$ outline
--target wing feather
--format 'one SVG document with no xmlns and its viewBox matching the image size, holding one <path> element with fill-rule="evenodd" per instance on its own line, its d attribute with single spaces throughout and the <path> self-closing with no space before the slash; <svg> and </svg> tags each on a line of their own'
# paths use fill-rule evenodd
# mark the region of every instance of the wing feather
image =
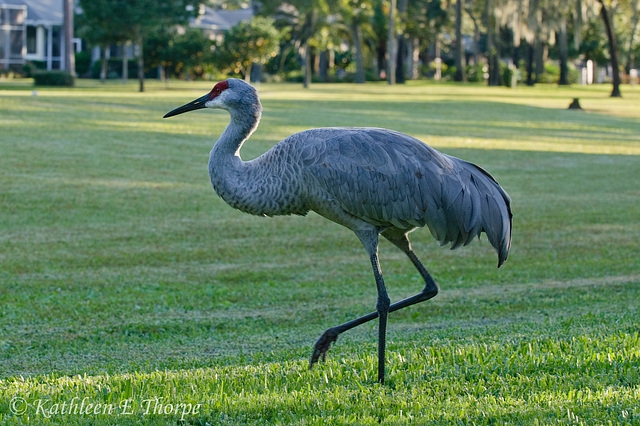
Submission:
<svg viewBox="0 0 640 426">
<path fill-rule="evenodd" d="M 482 232 L 486 233 L 490 242 L 498 252 L 500 265 L 507 258 L 511 235 L 511 216 L 509 196 L 486 171 L 468 162 L 440 153 L 422 142 L 402 133 L 381 129 L 359 128 L 328 128 L 302 132 L 304 145 L 300 157 L 309 183 L 308 193 L 320 198 L 333 200 L 346 212 L 376 226 L 409 229 L 426 225 L 436 240 L 442 245 L 450 243 L 452 249 L 468 244 Z"/>
</svg>

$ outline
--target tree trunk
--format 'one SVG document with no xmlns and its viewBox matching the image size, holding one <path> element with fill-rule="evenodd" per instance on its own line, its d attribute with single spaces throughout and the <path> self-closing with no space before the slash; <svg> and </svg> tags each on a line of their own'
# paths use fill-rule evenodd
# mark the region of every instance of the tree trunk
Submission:
<svg viewBox="0 0 640 426">
<path fill-rule="evenodd" d="M 558 41 L 558 45 L 560 61 L 560 75 L 558 83 L 560 85 L 569 85 L 568 66 L 568 51 L 567 28 L 567 23 L 566 18 L 563 18 L 561 22 L 558 30 L 556 33 L 556 37 Z"/>
<path fill-rule="evenodd" d="M 471 19 L 473 23 L 474 27 L 474 36 L 473 41 L 474 39 L 473 52 L 473 62 L 474 66 L 477 66 L 479 62 L 479 57 L 480 51 L 479 53 L 480 43 L 480 27 L 478 22 L 476 18 L 474 17 L 470 8 L 466 9 L 468 15 Z"/>
<path fill-rule="evenodd" d="M 434 40 L 435 71 L 434 80 L 436 81 L 440 81 L 442 76 L 441 69 L 442 71 L 442 66 L 441 52 L 439 40 L 439 34 L 436 34 L 435 41 Z"/>
<path fill-rule="evenodd" d="M 127 83 L 128 77 L 128 60 L 127 47 L 127 43 L 123 43 L 122 46 L 122 81 L 123 83 Z"/>
<path fill-rule="evenodd" d="M 487 54 L 489 74 L 488 85 L 491 86 L 500 86 L 500 74 L 498 58 L 495 40 L 495 29 L 496 25 L 492 15 L 492 0 L 487 0 L 485 7 L 485 11 L 487 34 Z"/>
<path fill-rule="evenodd" d="M 396 77 L 396 83 L 406 83 L 406 66 L 405 62 L 406 56 L 406 39 L 404 34 L 404 30 L 406 26 L 407 14 L 408 0 L 399 0 L 398 7 L 398 14 L 401 20 L 401 34 L 398 35 L 397 50 Z"/>
<path fill-rule="evenodd" d="M 304 64 L 303 69 L 304 67 L 304 71 L 303 88 L 309 88 L 311 84 L 311 51 L 310 53 L 311 48 L 307 40 L 303 47 Z"/>
<path fill-rule="evenodd" d="M 419 61 L 419 40 L 416 36 L 408 39 L 408 49 L 409 53 L 408 60 L 408 77 L 410 80 L 414 80 L 418 79 L 419 69 L 418 71 Z"/>
<path fill-rule="evenodd" d="M 293 47 L 290 45 L 286 45 L 280 52 L 280 59 L 278 67 L 278 73 L 283 73 L 285 69 L 285 63 L 290 50 L 295 48 L 295 51 L 299 51 L 298 47 L 297 45 Z"/>
<path fill-rule="evenodd" d="M 612 78 L 613 88 L 610 97 L 622 97 L 619 86 L 621 85 L 619 70 L 618 52 L 617 41 L 615 34 L 613 30 L 613 25 L 609 17 L 608 11 L 603 1 L 604 0 L 598 0 L 601 5 L 600 14 L 604 22 L 607 34 L 610 54 L 610 58 L 612 70 Z"/>
<path fill-rule="evenodd" d="M 388 84 L 392 85 L 396 83 L 397 44 L 395 21 L 396 11 L 396 0 L 390 0 L 390 9 L 388 19 L 387 55 L 387 78 Z"/>
<path fill-rule="evenodd" d="M 462 12 L 464 9 L 464 0 L 457 0 L 455 12 L 455 61 L 456 71 L 454 77 L 454 81 L 462 82 L 466 82 L 466 77 L 464 55 L 464 49 L 462 37 Z"/>
<path fill-rule="evenodd" d="M 397 50 L 396 75 L 396 82 L 402 84 L 406 83 L 405 72 L 405 53 L 406 49 L 405 40 L 403 35 L 398 35 Z"/>
<path fill-rule="evenodd" d="M 489 77 L 488 86 L 501 86 L 501 78 L 498 55 L 494 53 L 493 55 L 489 57 Z"/>
<path fill-rule="evenodd" d="M 538 83 L 544 73 L 544 66 L 547 55 L 547 45 L 543 40 L 541 35 L 539 35 L 536 40 L 535 47 L 535 82 Z"/>
<path fill-rule="evenodd" d="M 136 41 L 138 48 L 138 72 L 139 88 L 139 92 L 144 92 L 144 66 L 143 45 L 144 41 L 140 28 L 137 32 Z"/>
<path fill-rule="evenodd" d="M 103 47 L 102 49 L 101 47 L 102 59 L 100 75 L 100 81 L 101 83 L 105 83 L 107 75 L 108 63 L 108 55 L 109 57 L 108 51 L 108 47 Z"/>
<path fill-rule="evenodd" d="M 318 74 L 320 81 L 324 82 L 328 82 L 329 57 L 329 53 L 326 49 L 319 54 L 319 61 Z"/>
<path fill-rule="evenodd" d="M 251 62 L 250 61 L 245 70 L 244 81 L 250 84 L 251 82 L 251 75 L 252 67 L 253 63 Z"/>
<path fill-rule="evenodd" d="M 317 74 L 319 67 L 319 55 L 315 53 L 317 49 L 313 49 L 312 52 L 310 60 L 311 66 L 311 76 L 317 76 Z"/>
<path fill-rule="evenodd" d="M 628 46 L 627 52 L 627 58 L 626 65 L 625 69 L 628 74 L 630 71 L 633 67 L 634 58 L 633 49 L 633 44 L 636 30 L 638 25 L 639 17 L 638 4 L 638 0 L 632 0 L 631 5 L 633 12 L 631 23 L 631 29 Z"/>
<path fill-rule="evenodd" d="M 376 46 L 377 58 L 376 62 L 377 66 L 377 74 L 379 78 L 382 78 L 382 74 L 383 70 L 386 73 L 386 57 L 387 53 L 386 46 L 386 41 L 380 41 L 378 45 Z"/>
<path fill-rule="evenodd" d="M 528 43 L 528 50 L 526 66 L 527 70 L 527 78 L 526 83 L 528 86 L 532 86 L 535 84 L 534 69 L 534 64 L 535 50 L 534 43 Z"/>
<path fill-rule="evenodd" d="M 75 68 L 75 52 L 73 47 L 74 27 L 74 21 L 73 0 L 63 0 L 63 9 L 64 43 L 64 69 L 73 76 L 76 77 Z"/>
<path fill-rule="evenodd" d="M 356 71 L 355 82 L 360 84 L 365 83 L 365 78 L 364 61 L 362 41 L 362 31 L 361 26 L 356 23 L 352 23 L 352 30 L 355 49 L 356 57 Z"/>
</svg>

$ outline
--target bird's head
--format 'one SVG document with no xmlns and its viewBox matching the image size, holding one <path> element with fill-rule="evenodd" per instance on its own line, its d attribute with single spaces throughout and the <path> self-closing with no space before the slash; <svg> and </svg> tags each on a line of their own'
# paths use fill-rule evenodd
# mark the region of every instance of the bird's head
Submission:
<svg viewBox="0 0 640 426">
<path fill-rule="evenodd" d="M 259 115 L 262 108 L 255 88 L 242 80 L 230 78 L 216 84 L 210 92 L 203 96 L 173 110 L 165 114 L 163 118 L 171 117 L 179 114 L 204 108 L 217 108 L 244 114 Z"/>
</svg>

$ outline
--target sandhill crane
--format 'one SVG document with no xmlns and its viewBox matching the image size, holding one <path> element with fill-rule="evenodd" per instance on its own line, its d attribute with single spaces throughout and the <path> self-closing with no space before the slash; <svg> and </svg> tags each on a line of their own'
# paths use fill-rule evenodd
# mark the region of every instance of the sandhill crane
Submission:
<svg viewBox="0 0 640 426">
<path fill-rule="evenodd" d="M 213 190 L 230 206 L 251 214 L 266 216 L 316 213 L 353 231 L 359 239 L 370 257 L 378 293 L 376 311 L 325 331 L 315 344 L 309 368 L 321 358 L 325 360 L 327 351 L 342 332 L 379 317 L 378 354 L 378 381 L 384 383 L 386 330 L 388 313 L 430 299 L 438 293 L 438 287 L 412 249 L 407 235 L 417 228 L 426 226 L 441 245 L 451 244 L 451 249 L 468 244 L 483 231 L 498 254 L 498 268 L 506 260 L 511 242 L 511 223 L 510 198 L 489 173 L 470 163 L 439 152 L 419 140 L 399 132 L 377 128 L 319 128 L 303 131 L 288 137 L 254 160 L 243 162 L 238 151 L 257 127 L 263 111 L 256 89 L 242 80 L 229 79 L 217 83 L 209 93 L 166 114 L 164 118 L 203 108 L 219 108 L 229 111 L 230 123 L 212 148 L 208 165 Z M 378 239 L 380 234 L 407 255 L 425 281 L 425 288 L 418 294 L 390 305 L 378 258 Z"/>
</svg>

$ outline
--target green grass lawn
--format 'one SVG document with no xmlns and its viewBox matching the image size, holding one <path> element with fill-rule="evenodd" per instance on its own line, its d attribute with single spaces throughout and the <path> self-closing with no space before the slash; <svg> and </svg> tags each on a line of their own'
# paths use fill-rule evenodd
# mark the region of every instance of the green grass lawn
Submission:
<svg viewBox="0 0 640 426">
<path fill-rule="evenodd" d="M 353 233 L 318 216 L 262 218 L 246 215 L 224 204 L 211 189 L 207 172 L 208 150 L 229 121 L 226 111 L 201 111 L 163 121 L 162 114 L 209 91 L 212 83 L 148 82 L 148 93 L 135 93 L 135 84 L 81 82 L 75 90 L 39 89 L 35 97 L 28 82 L 0 82 L 0 424 L 401 424 L 640 424 L 640 87 L 622 86 L 623 99 L 610 99 L 608 86 L 560 88 L 548 86 L 512 89 L 418 83 L 392 87 L 385 84 L 315 85 L 306 92 L 297 85 L 260 85 L 264 112 L 261 126 L 243 149 L 243 159 L 254 158 L 291 133 L 315 126 L 382 126 L 411 134 L 444 152 L 475 162 L 491 172 L 511 196 L 514 214 L 512 251 L 506 264 L 498 271 L 494 252 L 485 238 L 455 252 L 440 248 L 425 229 L 412 234 L 413 246 L 442 289 L 435 299 L 389 315 L 387 385 L 375 383 L 377 328 L 374 322 L 342 335 L 324 363 L 308 371 L 312 345 L 325 329 L 375 309 L 376 290 L 367 255 Z M 392 302 L 416 293 L 423 287 L 417 273 L 402 253 L 383 240 L 380 258 Z M 585 111 L 566 110 L 573 97 L 579 97 Z"/>
</svg>

